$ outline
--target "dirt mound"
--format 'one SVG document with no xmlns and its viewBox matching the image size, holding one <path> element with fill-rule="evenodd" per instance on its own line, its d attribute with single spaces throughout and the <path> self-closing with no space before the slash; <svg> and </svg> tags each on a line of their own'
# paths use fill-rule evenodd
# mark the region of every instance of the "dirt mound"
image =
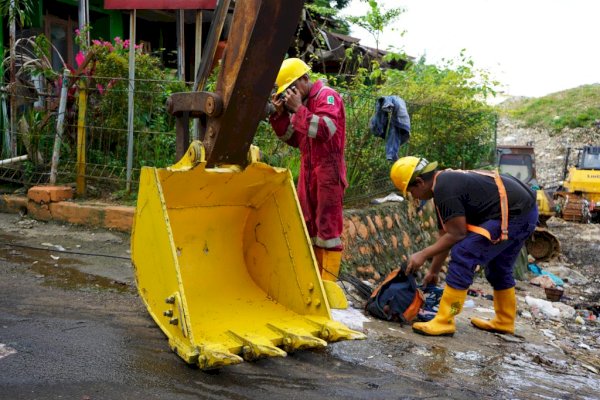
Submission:
<svg viewBox="0 0 600 400">
<path fill-rule="evenodd" d="M 549 188 L 557 186 L 562 182 L 565 159 L 568 148 L 579 148 L 587 144 L 600 145 L 600 128 L 587 128 L 565 129 L 559 132 L 541 128 L 525 128 L 518 122 L 501 116 L 498 124 L 497 137 L 497 143 L 505 145 L 525 145 L 530 144 L 534 146 L 536 155 L 536 165 L 538 182 L 544 187 Z M 576 160 L 571 159 L 570 165 Z M 570 156 L 575 159 L 575 153 Z"/>
</svg>

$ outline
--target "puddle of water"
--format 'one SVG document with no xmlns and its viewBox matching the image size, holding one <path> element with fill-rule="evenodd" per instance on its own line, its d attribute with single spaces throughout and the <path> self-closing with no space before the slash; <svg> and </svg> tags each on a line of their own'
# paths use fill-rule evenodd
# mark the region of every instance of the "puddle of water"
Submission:
<svg viewBox="0 0 600 400">
<path fill-rule="evenodd" d="M 523 353 L 504 356 L 499 366 L 498 378 L 504 383 L 505 393 L 513 395 L 521 393 L 530 393 L 529 398 L 540 399 L 563 399 L 568 398 L 591 399 L 597 399 L 600 392 L 600 385 L 599 380 L 593 377 L 577 375 L 578 371 L 571 367 L 570 368 L 560 360 L 555 360 L 544 358 L 546 366 L 539 364 L 536 360 L 541 361 L 538 356 Z"/>
<path fill-rule="evenodd" d="M 521 352 L 507 355 L 502 348 L 493 353 L 482 353 L 474 346 L 473 350 L 457 351 L 452 350 L 452 342 L 441 342 L 432 346 L 415 343 L 404 335 L 387 336 L 379 331 L 369 330 L 367 341 L 337 343 L 329 349 L 333 356 L 359 365 L 363 365 L 398 374 L 425 378 L 450 387 L 461 387 L 479 393 L 483 396 L 531 399 L 597 398 L 600 391 L 600 381 L 591 374 L 577 368 L 573 362 L 552 358 L 551 354 L 542 352 L 541 346 L 529 345 L 522 348 L 517 347 Z"/>
<path fill-rule="evenodd" d="M 50 266 L 39 263 L 32 266 L 31 269 L 39 274 L 43 275 L 47 284 L 64 289 L 71 289 L 94 288 L 101 290 L 109 290 L 119 292 L 128 292 L 133 290 L 128 285 L 119 283 L 113 280 L 103 277 L 83 273 L 74 268 L 68 267 L 60 267 Z"/>
<path fill-rule="evenodd" d="M 128 285 L 120 283 L 108 278 L 84 273 L 73 266 L 79 266 L 88 265 L 87 263 L 79 259 L 70 258 L 64 253 L 57 251 L 52 251 L 6 246 L 0 246 L 0 260 L 28 266 L 38 277 L 46 279 L 44 284 L 65 289 L 73 289 L 77 290 L 88 289 L 107 290 L 121 292 L 133 291 Z M 0 240 L 6 243 L 12 242 L 13 238 L 6 235 L 0 235 Z"/>
</svg>

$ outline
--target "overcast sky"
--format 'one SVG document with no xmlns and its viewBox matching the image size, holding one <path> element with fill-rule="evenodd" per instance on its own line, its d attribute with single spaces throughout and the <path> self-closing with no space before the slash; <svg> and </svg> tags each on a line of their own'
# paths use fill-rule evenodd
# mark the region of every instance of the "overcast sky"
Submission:
<svg viewBox="0 0 600 400">
<path fill-rule="evenodd" d="M 490 71 L 493 78 L 505 84 L 500 89 L 511 95 L 537 97 L 586 84 L 600 83 L 600 0 L 378 0 L 385 8 L 402 7 L 406 10 L 393 25 L 396 31 L 389 30 L 384 33 L 381 48 L 393 45 L 414 57 L 425 55 L 428 62 L 439 65 L 441 59 L 457 59 L 462 48 L 466 49 L 466 54 L 472 58 L 476 67 Z M 352 0 L 351 4 L 342 13 L 348 15 L 363 15 L 369 6 L 359 0 Z M 359 28 L 353 28 L 351 35 L 361 38 L 361 44 L 374 46 L 374 41 L 367 32 Z M 404 30 L 406 34 L 401 38 L 399 32 Z"/>
</svg>

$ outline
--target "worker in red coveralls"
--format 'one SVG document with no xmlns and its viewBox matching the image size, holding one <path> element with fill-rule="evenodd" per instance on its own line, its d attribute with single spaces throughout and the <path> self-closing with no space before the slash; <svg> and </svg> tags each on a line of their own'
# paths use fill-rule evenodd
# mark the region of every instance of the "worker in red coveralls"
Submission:
<svg viewBox="0 0 600 400">
<path fill-rule="evenodd" d="M 343 229 L 343 201 L 344 191 L 347 186 L 346 169 L 344 158 L 345 138 L 345 111 L 342 99 L 338 93 L 319 80 L 312 82 L 308 74 L 310 67 L 300 59 L 290 58 L 283 61 L 276 80 L 277 90 L 271 99 L 276 111 L 270 117 L 271 124 L 279 139 L 291 146 L 299 148 L 301 155 L 301 163 L 298 181 L 298 197 L 323 279 L 336 281 L 340 269 L 342 246 L 341 236 Z"/>
</svg>

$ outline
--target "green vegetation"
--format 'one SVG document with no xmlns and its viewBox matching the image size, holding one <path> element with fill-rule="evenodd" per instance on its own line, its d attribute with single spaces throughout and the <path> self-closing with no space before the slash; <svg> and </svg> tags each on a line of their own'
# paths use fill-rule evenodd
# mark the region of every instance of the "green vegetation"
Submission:
<svg viewBox="0 0 600 400">
<path fill-rule="evenodd" d="M 590 127 L 600 119 L 600 83 L 591 85 L 586 85 L 552 94 L 539 98 L 526 99 L 510 102 L 500 106 L 501 112 L 506 113 L 513 118 L 522 121 L 525 126 L 531 127 L 535 126 L 559 131 L 565 128 Z"/>
<path fill-rule="evenodd" d="M 397 20 L 400 15 L 405 11 L 401 8 L 392 8 L 388 10 L 382 9 L 376 0 L 368 0 L 367 2 L 370 8 L 365 15 L 357 16 L 350 16 L 347 18 L 349 22 L 354 24 L 366 30 L 374 39 L 376 43 L 376 49 L 379 49 L 380 38 L 386 28 L 392 23 Z"/>
</svg>

